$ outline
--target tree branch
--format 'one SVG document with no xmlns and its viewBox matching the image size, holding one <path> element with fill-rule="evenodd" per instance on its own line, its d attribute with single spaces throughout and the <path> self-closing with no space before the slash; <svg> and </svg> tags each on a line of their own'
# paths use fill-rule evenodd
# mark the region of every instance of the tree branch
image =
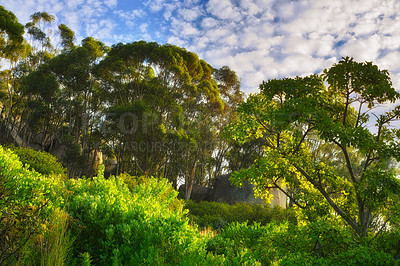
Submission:
<svg viewBox="0 0 400 266">
<path fill-rule="evenodd" d="M 307 203 L 305 206 L 303 206 L 293 197 L 282 188 L 280 187 L 282 186 L 278 185 L 276 181 L 273 181 L 274 187 L 275 188 L 276 188 L 283 193 L 297 206 L 302 209 L 304 209 L 307 207 Z"/>
<path fill-rule="evenodd" d="M 381 227 L 380 229 L 375 235 L 372 240 L 373 240 L 378 237 L 378 236 L 386 226 L 387 223 L 389 222 L 390 218 L 388 218 Z"/>
<path fill-rule="evenodd" d="M 296 147 L 293 151 L 292 154 L 293 154 L 297 153 L 301 146 L 301 145 L 304 141 L 309 132 L 314 128 L 309 126 L 308 127 L 308 128 L 304 134 L 303 135 L 300 141 Z"/>
<path fill-rule="evenodd" d="M 292 164 L 309 182 L 313 184 L 313 185 L 324 197 L 328 202 L 333 209 L 352 227 L 359 236 L 363 236 L 363 232 L 356 222 L 336 204 L 325 190 L 321 185 L 316 183 L 311 177 L 302 167 L 295 164 Z"/>
<path fill-rule="evenodd" d="M 354 171 L 352 166 L 348 152 L 346 148 L 347 147 L 345 147 L 337 141 L 333 141 L 336 145 L 340 147 L 345 157 L 346 163 L 346 165 L 349 171 L 351 179 L 354 184 L 356 184 L 358 183 L 355 177 Z"/>
</svg>

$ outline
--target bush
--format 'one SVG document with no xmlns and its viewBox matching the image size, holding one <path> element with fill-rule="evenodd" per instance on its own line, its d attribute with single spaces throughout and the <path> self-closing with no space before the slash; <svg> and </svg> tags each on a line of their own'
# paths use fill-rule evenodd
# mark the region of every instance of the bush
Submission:
<svg viewBox="0 0 400 266">
<path fill-rule="evenodd" d="M 31 170 L 33 169 L 37 172 L 46 175 L 57 174 L 64 175 L 66 174 L 66 170 L 62 165 L 57 159 L 57 158 L 50 154 L 46 152 L 40 151 L 36 151 L 32 149 L 28 148 L 16 147 L 11 147 L 13 153 L 18 154 L 19 160 Z"/>
<path fill-rule="evenodd" d="M 329 224 L 328 222 L 323 221 L 305 225 L 297 226 L 286 223 L 279 224 L 273 223 L 262 226 L 256 223 L 252 225 L 245 223 L 236 223 L 230 224 L 223 229 L 221 233 L 215 237 L 210 239 L 207 244 L 207 250 L 211 253 L 217 255 L 223 254 L 228 262 L 232 262 L 245 253 L 246 257 L 264 265 L 368 265 L 400 265 L 400 263 L 394 259 L 396 248 L 387 249 L 386 243 L 376 239 L 367 239 L 359 240 L 351 231 L 351 229 L 338 225 Z"/>
<path fill-rule="evenodd" d="M 149 179 L 129 188 L 124 182 L 127 176 L 105 179 L 101 174 L 92 180 L 86 179 L 68 180 L 68 189 L 72 191 L 68 207 L 69 213 L 79 221 L 74 228 L 75 232 L 78 236 L 75 246 L 74 257 L 86 252 L 90 254 L 94 265 L 138 265 L 142 264 L 171 265 L 182 265 L 195 263 L 202 264 L 206 263 L 206 239 L 202 237 L 196 229 L 190 226 L 181 202 L 176 198 L 177 194 L 168 181 L 163 179 Z M 213 261 L 222 259 L 217 257 L 211 257 Z"/>
<path fill-rule="evenodd" d="M 65 217 L 57 214 L 63 211 L 59 208 L 63 202 L 61 195 L 65 192 L 62 185 L 62 181 L 56 177 L 52 178 L 47 178 L 36 172 L 33 172 L 25 168 L 19 160 L 17 155 L 10 150 L 5 150 L 0 146 L 0 249 L 0 265 L 29 264 L 38 265 L 41 261 L 54 262 L 66 262 L 66 251 L 72 240 L 66 236 L 67 224 L 61 223 L 59 217 Z M 54 248 L 50 248 L 49 234 L 53 227 L 58 229 L 59 234 L 53 235 L 59 238 L 58 246 Z M 49 247 L 45 251 L 43 248 L 45 244 Z"/>
<path fill-rule="evenodd" d="M 15 265 L 59 265 L 63 264 L 80 265 L 136 265 L 140 264 L 175 265 L 221 265 L 225 257 L 206 253 L 205 247 L 207 238 L 201 236 L 197 229 L 189 225 L 182 203 L 176 197 L 177 193 L 166 180 L 150 179 L 143 182 L 137 179 L 138 184 L 134 185 L 135 178 L 125 176 L 106 180 L 101 173 L 92 180 L 86 179 L 71 180 L 58 178 L 53 176 L 47 177 L 25 168 L 16 155 L 0 146 L 0 249 L 0 264 Z M 128 179 L 130 186 L 124 184 Z M 68 213 L 64 211 L 64 206 Z"/>
<path fill-rule="evenodd" d="M 203 201 L 199 203 L 190 200 L 186 204 L 184 208 L 189 210 L 189 214 L 188 217 L 201 228 L 209 227 L 215 230 L 218 230 L 223 228 L 230 223 L 237 222 L 241 223 L 246 222 L 250 225 L 257 223 L 265 225 L 273 221 L 279 223 L 287 221 L 294 223 L 296 223 L 296 217 L 294 213 L 291 209 L 283 209 L 277 206 L 271 208 L 271 207 L 267 205 L 257 204 L 237 203 L 233 205 L 230 205 L 226 203 Z"/>
<path fill-rule="evenodd" d="M 135 187 L 139 185 L 144 183 L 149 182 L 150 179 L 148 177 L 142 176 L 138 177 L 136 176 L 132 176 L 127 173 L 121 173 L 120 175 L 116 177 L 118 179 L 123 181 L 123 183 L 125 183 L 130 191 L 131 191 L 135 190 Z"/>
<path fill-rule="evenodd" d="M 263 226 L 257 223 L 250 225 L 246 223 L 231 223 L 222 230 L 220 234 L 208 241 L 207 245 L 207 249 L 210 253 L 218 255 L 224 255 L 228 261 L 232 264 L 239 258 L 244 256 L 245 257 L 256 264 L 269 265 L 275 262 L 275 257 L 270 257 L 271 250 L 267 249 L 272 243 L 264 243 L 264 237 L 278 230 L 282 230 L 282 228 L 287 228 L 287 224 L 281 224 L 279 225 L 273 222 Z"/>
</svg>

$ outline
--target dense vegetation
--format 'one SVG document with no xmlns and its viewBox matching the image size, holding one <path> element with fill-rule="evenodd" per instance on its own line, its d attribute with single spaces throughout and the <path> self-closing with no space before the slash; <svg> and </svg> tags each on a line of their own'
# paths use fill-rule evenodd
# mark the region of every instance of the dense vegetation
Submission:
<svg viewBox="0 0 400 266">
<path fill-rule="evenodd" d="M 296 213 L 291 209 L 283 209 L 277 206 L 272 207 L 268 205 L 243 203 L 237 203 L 232 205 L 221 202 L 207 202 L 209 201 L 196 202 L 191 200 L 186 202 L 184 208 L 189 211 L 188 218 L 197 225 L 201 229 L 210 229 L 218 232 L 229 224 L 237 222 L 240 223 L 246 223 L 250 225 L 257 223 L 263 226 L 271 222 L 279 223 L 290 222 L 294 224 L 297 223 Z"/>
<path fill-rule="evenodd" d="M 400 94 L 392 87 L 388 73 L 379 69 L 371 63 L 359 63 L 350 58 L 345 58 L 320 75 L 266 81 L 260 86 L 261 92 L 248 98 L 238 109 L 239 117 L 227 130 L 232 138 L 244 142 L 249 139 L 261 137 L 265 140 L 265 154 L 250 167 L 236 174 L 234 180 L 239 183 L 248 178 L 257 185 L 257 190 L 261 193 L 272 187 L 284 191 L 294 206 L 303 210 L 305 219 L 313 221 L 338 219 L 353 230 L 361 238 L 379 234 L 381 231 L 398 225 L 400 193 L 400 183 L 397 164 L 400 158 L 399 141 L 400 129 L 391 127 L 391 122 L 400 119 L 400 106 L 376 117 L 376 122 L 369 121 L 370 115 L 377 104 L 394 102 L 400 98 Z M 373 122 L 376 128 L 372 130 Z"/>
<path fill-rule="evenodd" d="M 23 38 L 24 29 L 13 14 L 2 8 L 1 13 L 8 18 L 0 26 L 1 65 L 4 69 L 0 73 L 0 123 L 1 141 L 6 144 L 13 142 L 18 145 L 48 151 L 58 156 L 66 167 L 70 177 L 95 176 L 100 163 L 99 158 L 103 157 L 106 163 L 114 162 L 115 168 L 106 172 L 118 175 L 125 172 L 137 176 L 141 175 L 168 178 L 176 189 L 179 180 L 187 184 L 185 195 L 189 199 L 193 183 L 211 183 L 215 177 L 221 174 L 224 162 L 231 161 L 232 171 L 239 160 L 233 142 L 220 137 L 222 129 L 233 120 L 235 105 L 243 100 L 239 80 L 235 73 L 227 67 L 215 69 L 195 54 L 177 46 L 149 43 L 142 41 L 125 44 L 121 43 L 108 47 L 101 42 L 90 37 L 83 39 L 79 46 L 74 44 L 74 33 L 63 24 L 58 27 L 57 36 L 50 35 L 54 17 L 43 11 L 33 14 L 29 23 L 25 25 L 27 40 Z"/>
<path fill-rule="evenodd" d="M 74 33 L 65 25 L 58 25 L 58 37 L 50 36 L 54 17 L 44 12 L 35 13 L 24 27 L 11 12 L 0 6 L 0 140 L 3 145 L 0 149 L 0 265 L 306 265 L 400 265 L 400 184 L 398 166 L 400 159 L 400 129 L 391 127 L 391 123 L 400 118 L 400 106 L 385 113 L 371 115 L 379 104 L 395 103 L 400 96 L 392 86 L 389 75 L 370 62 L 360 63 L 350 58 L 344 58 L 320 75 L 269 80 L 260 84 L 260 92 L 243 99 L 238 76 L 227 67 L 216 69 L 193 53 L 179 47 L 141 41 L 107 47 L 101 41 L 88 37 L 77 46 L 74 42 Z M 256 185 L 255 192 L 269 201 L 271 188 L 279 189 L 289 200 L 287 210 L 260 205 L 195 202 L 189 200 L 193 183 L 210 185 L 224 171 L 233 172 L 232 181 L 239 186 L 246 178 Z M 185 201 L 177 199 L 178 180 L 185 183 Z"/>
</svg>

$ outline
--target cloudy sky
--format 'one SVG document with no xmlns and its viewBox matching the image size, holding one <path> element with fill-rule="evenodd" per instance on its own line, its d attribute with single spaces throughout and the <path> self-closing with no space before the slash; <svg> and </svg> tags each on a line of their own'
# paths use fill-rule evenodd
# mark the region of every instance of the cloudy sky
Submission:
<svg viewBox="0 0 400 266">
<path fill-rule="evenodd" d="M 143 1 L 131 0 L 2 0 L 1 5 L 15 13 L 21 23 L 26 23 L 33 12 L 44 11 L 56 16 L 56 24 L 64 23 L 76 33 L 78 42 L 85 37 L 91 36 L 97 38 L 110 45 L 120 42 L 126 43 L 140 40 L 153 41 L 178 45 L 196 53 L 216 68 L 226 65 L 237 72 L 242 81 L 242 89 L 246 92 L 256 92 L 261 81 L 273 78 L 319 73 L 344 56 L 354 57 L 357 61 L 372 61 L 380 67 L 389 71 L 395 88 L 400 90 L 400 0 L 233 0 L 147 0 Z"/>
</svg>

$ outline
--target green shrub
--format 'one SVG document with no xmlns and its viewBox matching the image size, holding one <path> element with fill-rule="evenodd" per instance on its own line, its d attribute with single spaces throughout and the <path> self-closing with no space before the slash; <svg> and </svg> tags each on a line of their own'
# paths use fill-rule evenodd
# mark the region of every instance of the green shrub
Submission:
<svg viewBox="0 0 400 266">
<path fill-rule="evenodd" d="M 209 240 L 207 244 L 207 249 L 210 253 L 218 255 L 224 255 L 228 261 L 232 264 L 238 259 L 236 258 L 245 256 L 248 260 L 264 265 L 268 265 L 275 261 L 275 257 L 270 258 L 270 254 L 271 250 L 267 247 L 271 247 L 271 243 L 265 243 L 263 238 L 274 231 L 282 230 L 282 229 L 286 230 L 288 224 L 281 224 L 279 225 L 273 222 L 263 226 L 258 223 L 249 225 L 246 222 L 242 223 L 232 223 L 228 225 L 222 230 L 220 234 Z"/>
<path fill-rule="evenodd" d="M 232 223 L 225 227 L 220 234 L 215 237 L 210 239 L 207 244 L 207 250 L 211 253 L 217 255 L 224 255 L 226 260 L 232 263 L 239 257 L 239 254 L 245 252 L 247 257 L 264 265 L 383 265 L 400 265 L 400 263 L 394 259 L 396 251 L 398 247 L 391 247 L 391 243 L 383 242 L 378 239 L 365 239 L 361 240 L 356 237 L 349 228 L 339 225 L 333 225 L 324 221 L 299 226 L 291 224 L 285 223 L 280 224 L 272 223 L 262 226 L 256 223 L 252 225 L 245 223 Z M 386 239 L 386 235 L 381 237 Z"/>
<path fill-rule="evenodd" d="M 28 166 L 28 169 L 33 169 L 38 172 L 44 175 L 59 174 L 64 175 L 66 174 L 66 170 L 62 165 L 57 159 L 57 158 L 50 154 L 46 152 L 42 151 L 36 151 L 32 149 L 28 148 L 16 147 L 12 147 L 13 152 L 18 155 L 20 161 L 24 164 Z"/>
<path fill-rule="evenodd" d="M 121 173 L 120 175 L 115 178 L 122 180 L 127 186 L 130 191 L 133 191 L 137 185 L 149 182 L 150 179 L 144 176 L 136 177 L 138 176 L 132 176 L 127 173 Z"/>
<path fill-rule="evenodd" d="M 90 254 L 93 265 L 136 265 L 140 264 L 173 265 L 182 265 L 195 262 L 202 264 L 206 263 L 206 239 L 202 237 L 196 229 L 190 226 L 181 202 L 176 199 L 177 193 L 166 179 L 149 179 L 145 182 L 141 182 L 137 185 L 132 185 L 129 189 L 124 180 L 126 176 L 106 179 L 100 174 L 92 180 L 86 179 L 68 180 L 68 189 L 72 191 L 68 205 L 68 212 L 80 222 L 75 224 L 75 232 L 78 236 L 75 246 L 75 256 L 86 252 Z M 217 256 L 211 260 L 220 260 Z"/>
<path fill-rule="evenodd" d="M 62 196 L 64 192 L 61 179 L 56 177 L 46 178 L 37 172 L 33 172 L 25 168 L 19 160 L 18 156 L 10 150 L 6 150 L 0 146 L 0 242 L 0 265 L 27 264 L 37 265 L 42 261 L 55 261 L 59 262 L 66 261 L 67 253 L 63 247 L 69 246 L 71 242 L 66 235 L 66 224 L 60 223 L 56 213 L 61 211 L 60 207 L 63 203 Z M 60 240 L 56 249 L 48 246 L 51 242 L 48 237 L 53 228 L 57 228 L 59 234 L 53 235 Z M 45 243 L 49 248 L 46 250 L 43 249 Z"/>
<path fill-rule="evenodd" d="M 42 237 L 38 238 L 37 242 L 38 242 L 40 249 L 40 265 L 64 265 L 71 254 L 72 246 L 74 238 L 71 234 L 69 230 L 69 225 L 71 218 L 65 211 L 56 209 L 52 216 L 50 217 L 50 221 L 52 221 L 48 230 L 44 230 Z"/>
<path fill-rule="evenodd" d="M 163 265 L 222 265 L 225 257 L 206 253 L 206 238 L 201 236 L 197 229 L 189 225 L 182 202 L 176 199 L 176 193 L 167 180 L 149 179 L 134 185 L 133 179 L 129 177 L 130 188 L 125 184 L 127 176 L 105 180 L 101 173 L 92 180 L 86 179 L 62 179 L 52 176 L 46 177 L 37 172 L 26 169 L 18 159 L 17 155 L 0 147 L 0 206 L 1 210 L 0 237 L 1 245 L 0 264 L 15 265 L 58 265 L 62 264 L 83 265 L 146 265 L 150 264 Z M 73 230 L 68 230 L 68 223 Z M 68 212 L 62 211 L 65 206 Z M 70 245 L 75 238 L 74 245 Z"/>
<path fill-rule="evenodd" d="M 297 225 L 290 210 L 272 209 L 258 205 L 237 204 L 233 206 L 219 203 L 200 203 L 188 202 L 185 207 L 192 212 L 192 219 L 197 219 L 204 224 L 211 223 L 222 228 L 219 234 L 214 237 L 202 236 L 195 227 L 190 226 L 182 202 L 176 198 L 177 194 L 166 179 L 140 178 L 125 175 L 104 179 L 102 171 L 94 179 L 63 179 L 56 175 L 45 176 L 35 171 L 31 171 L 23 166 L 16 154 L 0 147 L 0 265 L 11 265 L 147 265 L 151 264 L 160 265 L 400 265 L 394 258 L 398 252 L 400 240 L 400 231 L 394 223 L 390 230 L 383 230 L 376 238 L 368 237 L 361 240 L 354 235 L 351 230 L 339 222 L 322 221 Z"/>
<path fill-rule="evenodd" d="M 296 217 L 293 211 L 289 209 L 283 209 L 277 206 L 271 208 L 271 207 L 267 205 L 257 204 L 237 203 L 233 205 L 230 205 L 226 203 L 218 202 L 213 202 L 203 201 L 199 203 L 192 201 L 188 201 L 184 208 L 189 210 L 189 214 L 188 217 L 201 228 L 209 227 L 215 230 L 221 229 L 230 223 L 237 222 L 241 223 L 246 222 L 250 225 L 254 223 L 258 223 L 262 225 L 268 224 L 269 222 L 274 221 L 279 223 L 287 221 L 294 223 L 296 223 Z"/>
</svg>

